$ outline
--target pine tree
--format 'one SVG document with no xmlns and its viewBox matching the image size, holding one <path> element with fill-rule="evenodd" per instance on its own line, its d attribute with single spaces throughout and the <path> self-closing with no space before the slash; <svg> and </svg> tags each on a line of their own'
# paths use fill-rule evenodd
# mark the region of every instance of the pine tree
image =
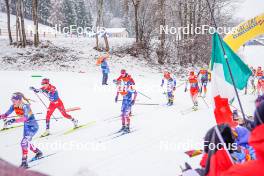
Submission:
<svg viewBox="0 0 264 176">
<path fill-rule="evenodd" d="M 32 20 L 32 0 L 24 0 L 24 16 L 27 20 L 28 19 Z"/>
<path fill-rule="evenodd" d="M 38 10 L 39 22 L 43 23 L 44 24 L 48 24 L 48 18 L 50 17 L 51 13 L 51 0 L 40 0 L 38 6 Z"/>
<path fill-rule="evenodd" d="M 77 17 L 77 26 L 85 28 L 83 27 L 90 27 L 92 24 L 92 19 L 90 11 L 88 11 L 85 5 L 84 0 L 78 0 L 75 4 L 76 8 L 74 9 L 76 9 Z"/>
<path fill-rule="evenodd" d="M 51 0 L 51 11 L 50 16 L 48 20 L 52 25 L 58 25 L 62 24 L 63 20 L 62 4 L 64 2 L 61 0 Z"/>
<path fill-rule="evenodd" d="M 62 7 L 63 19 L 64 17 L 62 25 L 64 27 L 72 25 L 76 25 L 77 20 L 77 16 L 75 8 L 76 7 L 75 2 L 76 1 L 68 0 L 64 0 L 62 4 Z"/>
</svg>

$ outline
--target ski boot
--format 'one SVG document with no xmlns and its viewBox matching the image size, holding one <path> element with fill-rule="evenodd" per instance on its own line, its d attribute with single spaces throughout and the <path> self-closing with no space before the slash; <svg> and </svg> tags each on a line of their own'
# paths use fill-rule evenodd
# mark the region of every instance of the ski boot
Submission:
<svg viewBox="0 0 264 176">
<path fill-rule="evenodd" d="M 40 159 L 43 155 L 43 154 L 38 148 L 36 154 L 34 158 L 36 159 Z"/>
<path fill-rule="evenodd" d="M 119 133 L 123 131 L 125 131 L 126 127 L 124 124 L 122 127 L 118 132 Z"/>
<path fill-rule="evenodd" d="M 129 125 L 125 127 L 124 132 L 125 133 L 130 133 L 130 129 Z"/>
<path fill-rule="evenodd" d="M 198 102 L 195 102 L 193 107 L 193 111 L 197 111 L 198 109 Z"/>
<path fill-rule="evenodd" d="M 47 130 L 41 135 L 41 137 L 45 137 L 50 135 L 49 129 L 45 129 Z"/>
<path fill-rule="evenodd" d="M 74 128 L 78 128 L 78 120 L 77 120 L 73 118 L 72 117 L 72 121 L 74 125 Z"/>
<path fill-rule="evenodd" d="M 22 164 L 21 162 L 20 168 L 28 169 L 29 168 L 27 160 L 27 157 L 23 157 L 22 160 Z"/>
<path fill-rule="evenodd" d="M 173 100 L 169 99 L 167 105 L 168 106 L 172 106 L 173 104 Z"/>
<path fill-rule="evenodd" d="M 7 119 L 2 120 L 4 121 L 4 124 L 2 130 L 3 131 L 8 129 L 8 124 L 6 123 L 7 121 Z"/>
</svg>

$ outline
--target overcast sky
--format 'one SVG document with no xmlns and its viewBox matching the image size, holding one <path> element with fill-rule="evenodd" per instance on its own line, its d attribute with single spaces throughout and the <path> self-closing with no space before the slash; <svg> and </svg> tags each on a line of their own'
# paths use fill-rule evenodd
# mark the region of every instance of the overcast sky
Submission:
<svg viewBox="0 0 264 176">
<path fill-rule="evenodd" d="M 242 18 L 246 20 L 256 16 L 262 13 L 264 13 L 264 0 L 241 0 L 242 2 L 239 8 L 238 10 L 237 8 L 236 15 L 237 17 Z"/>
</svg>

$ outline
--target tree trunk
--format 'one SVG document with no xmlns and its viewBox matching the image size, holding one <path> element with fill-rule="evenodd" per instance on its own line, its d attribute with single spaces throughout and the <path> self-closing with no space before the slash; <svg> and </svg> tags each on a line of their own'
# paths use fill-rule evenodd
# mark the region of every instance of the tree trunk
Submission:
<svg viewBox="0 0 264 176">
<path fill-rule="evenodd" d="M 7 22 L 8 32 L 10 45 L 12 45 L 13 41 L 12 36 L 10 22 L 10 7 L 9 0 L 5 0 L 7 12 Z"/>
<path fill-rule="evenodd" d="M 16 35 L 17 47 L 20 47 L 21 46 L 22 36 L 20 24 L 20 18 L 19 14 L 20 8 L 19 0 L 17 0 L 16 3 Z"/>
<path fill-rule="evenodd" d="M 183 10 L 184 17 L 183 21 L 184 20 L 183 26 L 184 24 L 184 27 L 187 27 L 188 21 L 188 2 L 185 1 L 184 4 L 184 12 Z M 186 39 L 187 37 L 188 36 L 183 34 L 183 38 Z"/>
<path fill-rule="evenodd" d="M 139 41 L 139 27 L 138 16 L 138 12 L 140 0 L 132 0 L 133 6 L 134 4 L 134 9 L 135 23 L 135 28 L 136 42 L 137 44 Z"/>
<path fill-rule="evenodd" d="M 96 50 L 100 51 L 99 50 L 99 38 L 98 33 L 101 28 L 101 26 L 100 26 L 102 22 L 102 18 L 103 6 L 103 0 L 97 0 L 97 14 L 96 29 Z"/>
<path fill-rule="evenodd" d="M 201 20 L 203 11 L 202 13 L 201 9 L 202 11 L 202 0 L 197 0 L 199 1 L 198 4 L 198 9 L 197 14 L 198 12 L 196 25 L 198 27 L 202 26 L 201 25 Z"/>
<path fill-rule="evenodd" d="M 32 16 L 34 27 L 34 46 L 37 47 L 38 47 L 39 43 L 39 39 L 38 26 L 38 0 L 33 0 L 32 3 Z"/>
<path fill-rule="evenodd" d="M 26 39 L 25 26 L 24 21 L 23 10 L 24 12 L 23 1 L 21 0 L 17 0 L 16 7 L 17 5 L 17 18 L 18 26 L 17 24 L 18 30 L 18 31 L 20 38 L 21 46 L 24 47 L 26 46 Z"/>
<path fill-rule="evenodd" d="M 110 51 L 109 44 L 106 32 L 105 31 L 104 37 L 105 45 L 105 49 L 108 53 L 109 49 Z"/>
<path fill-rule="evenodd" d="M 158 63 L 160 64 L 164 64 L 165 62 L 165 39 L 166 41 L 165 35 L 165 31 L 162 31 L 161 35 L 160 33 L 160 46 L 158 52 L 157 51 L 158 57 Z M 165 0 L 159 0 L 160 14 L 160 24 L 161 26 L 165 26 L 166 21 L 165 16 Z"/>
</svg>

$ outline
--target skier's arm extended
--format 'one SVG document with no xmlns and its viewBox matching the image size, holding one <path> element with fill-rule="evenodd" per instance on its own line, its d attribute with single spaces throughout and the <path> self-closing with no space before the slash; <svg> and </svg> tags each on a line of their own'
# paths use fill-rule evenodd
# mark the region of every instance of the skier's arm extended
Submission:
<svg viewBox="0 0 264 176">
<path fill-rule="evenodd" d="M 118 101 L 119 91 L 117 91 L 115 99 L 115 103 L 116 102 Z"/>
<path fill-rule="evenodd" d="M 134 96 L 131 104 L 134 105 L 137 97 L 137 93 L 138 94 L 136 90 L 134 93 Z"/>
<path fill-rule="evenodd" d="M 4 119 L 8 118 L 8 117 L 14 110 L 14 106 L 12 106 L 14 105 L 10 106 L 9 110 L 5 113 L 1 115 L 0 114 L 0 119 Z"/>
<path fill-rule="evenodd" d="M 163 87 L 165 80 L 164 82 L 164 77 L 162 80 L 161 87 Z"/>
<path fill-rule="evenodd" d="M 33 87 L 28 88 L 31 90 L 35 92 L 36 93 L 42 92 L 44 91 L 40 88 L 41 89 L 36 89 L 36 88 L 32 86 Z"/>
<path fill-rule="evenodd" d="M 177 82 L 175 77 L 173 80 L 174 88 L 176 88 Z"/>
<path fill-rule="evenodd" d="M 189 85 L 189 81 L 187 79 L 186 81 L 185 92 L 187 92 L 188 86 Z"/>
</svg>

